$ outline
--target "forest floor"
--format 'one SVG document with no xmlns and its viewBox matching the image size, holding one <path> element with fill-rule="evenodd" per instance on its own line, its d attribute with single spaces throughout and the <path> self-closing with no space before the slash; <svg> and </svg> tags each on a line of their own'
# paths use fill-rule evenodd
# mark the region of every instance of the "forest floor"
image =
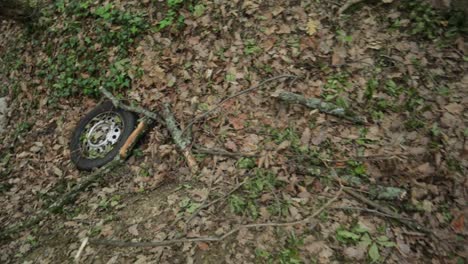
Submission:
<svg viewBox="0 0 468 264">
<path fill-rule="evenodd" d="M 259 84 L 266 79 L 285 74 L 299 76 L 270 82 L 252 92 L 231 99 L 219 109 L 193 126 L 193 148 L 217 149 L 218 153 L 195 153 L 200 172 L 192 175 L 164 126 L 156 125 L 141 141 L 125 164 L 112 171 L 100 182 L 80 193 L 73 203 L 50 215 L 38 224 L 0 241 L 0 263 L 71 263 L 85 238 L 141 242 L 224 235 L 240 225 L 302 221 L 298 224 L 244 228 L 220 241 L 188 242 L 156 247 L 116 247 L 88 243 L 79 256 L 82 263 L 464 263 L 468 260 L 467 242 L 468 132 L 468 47 L 466 29 L 462 28 L 463 16 L 453 12 L 449 17 L 418 1 L 376 1 L 372 4 L 357 4 L 338 14 L 345 1 L 185 1 L 181 0 L 153 1 L 74 1 L 60 0 L 43 8 L 38 21 L 32 26 L 3 21 L 0 30 L 0 95 L 9 97 L 9 122 L 0 142 L 0 219 L 2 230 L 28 219 L 47 207 L 89 174 L 76 169 L 69 159 L 69 140 L 76 123 L 101 100 L 97 87 L 103 86 L 133 103 L 158 112 L 167 101 L 182 127 L 226 97 Z M 280 90 L 318 98 L 351 110 L 366 118 L 367 122 L 361 125 L 271 97 Z M 352 196 L 352 191 L 378 204 L 374 206 Z M 396 197 L 385 197 L 389 190 L 403 191 Z M 339 175 L 345 190 L 334 178 Z M 392 214 L 382 213 L 380 208 L 387 208 Z"/>
</svg>

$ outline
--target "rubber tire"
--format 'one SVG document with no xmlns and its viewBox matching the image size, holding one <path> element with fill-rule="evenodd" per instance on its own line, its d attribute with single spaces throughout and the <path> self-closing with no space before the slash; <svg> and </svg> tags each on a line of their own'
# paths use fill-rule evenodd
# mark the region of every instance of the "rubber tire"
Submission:
<svg viewBox="0 0 468 264">
<path fill-rule="evenodd" d="M 133 113 L 117 108 L 109 101 L 105 101 L 86 114 L 78 123 L 71 138 L 70 147 L 70 156 L 72 161 L 79 170 L 89 171 L 95 168 L 99 168 L 113 160 L 115 156 L 119 154 L 119 151 L 135 128 L 137 120 L 137 118 Z M 119 140 L 117 142 L 113 149 L 105 156 L 101 158 L 91 159 L 82 156 L 80 136 L 88 123 L 95 117 L 105 112 L 113 112 L 119 115 L 123 122 L 123 130 Z"/>
</svg>

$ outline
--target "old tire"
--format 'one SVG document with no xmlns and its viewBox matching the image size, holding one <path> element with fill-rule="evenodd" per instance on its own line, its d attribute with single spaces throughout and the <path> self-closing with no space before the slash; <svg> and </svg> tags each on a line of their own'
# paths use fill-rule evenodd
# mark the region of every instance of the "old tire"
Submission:
<svg viewBox="0 0 468 264">
<path fill-rule="evenodd" d="M 133 113 L 114 107 L 110 101 L 106 101 L 96 107 L 84 116 L 78 123 L 71 138 L 70 146 L 71 160 L 79 170 L 91 170 L 102 166 L 112 161 L 134 129 L 137 121 L 136 117 Z"/>
</svg>

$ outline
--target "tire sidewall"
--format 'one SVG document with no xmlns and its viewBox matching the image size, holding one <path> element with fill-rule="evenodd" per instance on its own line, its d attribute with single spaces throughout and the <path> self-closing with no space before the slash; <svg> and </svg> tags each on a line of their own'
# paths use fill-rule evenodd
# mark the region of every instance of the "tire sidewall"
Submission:
<svg viewBox="0 0 468 264">
<path fill-rule="evenodd" d="M 78 169 L 90 171 L 91 170 L 102 166 L 108 163 L 114 159 L 116 155 L 118 155 L 121 148 L 135 128 L 136 122 L 136 118 L 133 113 L 114 107 L 111 101 L 105 101 L 86 114 L 78 123 L 72 135 L 70 143 L 70 156 L 72 161 Z M 82 156 L 80 137 L 86 126 L 93 118 L 103 113 L 106 113 L 111 112 L 119 115 L 123 122 L 123 130 L 119 139 L 111 151 L 101 158 L 91 159 Z"/>
</svg>

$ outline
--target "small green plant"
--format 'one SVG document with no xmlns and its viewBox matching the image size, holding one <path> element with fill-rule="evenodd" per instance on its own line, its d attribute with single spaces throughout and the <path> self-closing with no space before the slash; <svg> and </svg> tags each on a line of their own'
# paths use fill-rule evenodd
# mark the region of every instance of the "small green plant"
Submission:
<svg viewBox="0 0 468 264">
<path fill-rule="evenodd" d="M 148 24 L 142 15 L 118 9 L 111 4 L 100 5 L 90 1 L 80 1 L 60 1 L 53 5 L 47 7 L 45 13 L 59 13 L 65 21 L 63 24 L 54 24 L 54 20 L 45 20 L 41 26 L 45 29 L 37 31 L 34 36 L 39 43 L 44 43 L 41 48 L 48 58 L 39 65 L 38 77 L 44 79 L 47 85 L 52 88 L 54 97 L 67 97 L 82 94 L 96 97 L 99 93 L 98 88 L 102 86 L 107 89 L 114 90 L 122 90 L 130 87 L 131 78 L 138 77 L 142 72 L 128 60 L 128 50 L 138 36 L 148 28 Z M 47 40 L 56 36 L 60 41 L 54 47 Z"/>
<path fill-rule="evenodd" d="M 230 196 L 228 200 L 230 208 L 233 213 L 242 215 L 246 214 L 255 219 L 259 216 L 259 210 L 260 202 L 258 201 L 261 196 L 266 193 L 271 193 L 275 191 L 275 188 L 281 185 L 281 183 L 277 181 L 275 174 L 269 171 L 261 169 L 255 169 L 255 176 L 247 181 L 237 193 Z M 289 203 L 285 201 L 280 200 L 278 204 L 272 205 L 267 205 L 271 213 L 280 215 L 285 214 L 288 210 Z"/>
<path fill-rule="evenodd" d="M 349 230 L 342 227 L 337 229 L 336 234 L 336 239 L 340 242 L 346 244 L 358 244 L 368 249 L 368 254 L 370 261 L 374 263 L 380 261 L 381 257 L 379 252 L 379 248 L 386 247 L 394 247 L 397 245 L 386 236 L 382 235 L 383 236 L 373 237 L 371 236 L 368 229 L 358 224 Z"/>
<path fill-rule="evenodd" d="M 243 169 L 251 169 L 255 167 L 256 165 L 255 161 L 251 158 L 249 158 L 243 157 L 239 159 L 237 163 L 238 168 Z"/>
<path fill-rule="evenodd" d="M 173 25 L 176 20 L 180 25 L 182 25 L 185 19 L 185 17 L 181 15 L 178 15 L 178 11 L 182 5 L 184 1 L 185 0 L 167 0 L 167 5 L 169 9 L 166 14 L 165 18 L 161 20 L 158 24 L 157 30 L 162 30 L 168 27 Z"/>
<path fill-rule="evenodd" d="M 27 238 L 27 243 L 28 243 L 33 247 L 35 247 L 38 243 L 37 239 L 35 239 L 37 238 L 31 235 L 28 235 Z"/>
<path fill-rule="evenodd" d="M 399 86 L 392 80 L 387 80 L 387 82 L 385 84 L 385 90 L 388 95 L 396 97 L 397 96 L 398 96 L 402 93 L 403 89 L 403 88 Z"/>
<path fill-rule="evenodd" d="M 247 39 L 244 44 L 244 54 L 246 55 L 257 54 L 261 52 L 262 50 L 256 43 L 254 39 Z"/>
<path fill-rule="evenodd" d="M 245 199 L 238 195 L 237 195 L 234 194 L 229 197 L 229 200 L 228 200 L 231 211 L 237 214 L 242 214 L 244 211 L 247 205 L 247 203 Z"/>
<path fill-rule="evenodd" d="M 327 101 L 333 101 L 339 106 L 346 109 L 350 106 L 345 92 L 351 85 L 348 81 L 348 74 L 344 72 L 340 72 L 332 75 L 328 77 L 324 87 L 324 91 L 321 96 Z"/>
<path fill-rule="evenodd" d="M 325 89 L 329 91 L 342 92 L 346 90 L 350 85 L 348 81 L 349 76 L 347 73 L 343 72 L 339 72 L 332 75 L 327 78 L 327 81 L 324 87 Z"/>
<path fill-rule="evenodd" d="M 366 89 L 364 93 L 365 98 L 368 100 L 372 99 L 372 98 L 377 90 L 379 85 L 379 81 L 377 79 L 373 78 L 372 78 L 368 80 L 366 85 Z"/>
<path fill-rule="evenodd" d="M 407 1 L 402 6 L 405 11 L 409 11 L 408 15 L 411 22 L 409 30 L 411 34 L 421 36 L 428 39 L 432 39 L 441 38 L 441 40 L 453 39 L 455 36 L 466 33 L 468 29 L 468 23 L 464 16 L 463 12 L 456 10 L 448 10 L 446 13 L 435 9 L 426 1 L 419 1 Z"/>
<path fill-rule="evenodd" d="M 194 213 L 200 206 L 202 204 L 192 201 L 190 198 L 186 197 L 180 202 L 179 203 L 180 210 L 179 213 L 180 214 L 184 212 L 186 212 L 190 214 Z"/>
<path fill-rule="evenodd" d="M 340 42 L 344 43 L 348 43 L 352 42 L 353 39 L 352 36 L 347 35 L 345 31 L 340 29 L 340 30 L 337 31 L 337 38 Z"/>
<path fill-rule="evenodd" d="M 425 122 L 418 118 L 414 116 L 411 116 L 404 124 L 406 129 L 410 130 L 411 131 L 419 129 L 424 128 L 426 124 L 425 123 Z"/>
<path fill-rule="evenodd" d="M 347 162 L 347 164 L 349 167 L 349 172 L 354 176 L 361 177 L 365 177 L 367 176 L 366 172 L 366 168 L 364 164 L 363 163 L 358 161 L 353 161 L 351 160 Z"/>
<path fill-rule="evenodd" d="M 196 17 L 200 17 L 204 14 L 206 7 L 202 4 L 198 4 L 193 7 L 193 11 L 192 11 L 194 16 Z"/>
<path fill-rule="evenodd" d="M 272 138 L 275 143 L 279 145 L 285 141 L 289 141 L 290 143 L 291 150 L 297 153 L 305 153 L 309 151 L 306 146 L 301 145 L 300 137 L 296 130 L 292 127 L 288 127 L 288 128 L 281 130 L 274 128 L 268 128 L 267 130 L 271 135 Z"/>
<path fill-rule="evenodd" d="M 303 244 L 303 240 L 296 237 L 296 235 L 292 232 L 291 232 L 284 246 L 276 253 L 272 253 L 262 249 L 256 249 L 255 252 L 256 258 L 260 261 L 267 263 L 295 264 L 303 263 L 300 257 L 300 253 L 299 248 Z"/>
<path fill-rule="evenodd" d="M 226 81 L 231 82 L 235 82 L 236 80 L 236 75 L 231 73 L 227 73 L 225 77 Z"/>
</svg>

